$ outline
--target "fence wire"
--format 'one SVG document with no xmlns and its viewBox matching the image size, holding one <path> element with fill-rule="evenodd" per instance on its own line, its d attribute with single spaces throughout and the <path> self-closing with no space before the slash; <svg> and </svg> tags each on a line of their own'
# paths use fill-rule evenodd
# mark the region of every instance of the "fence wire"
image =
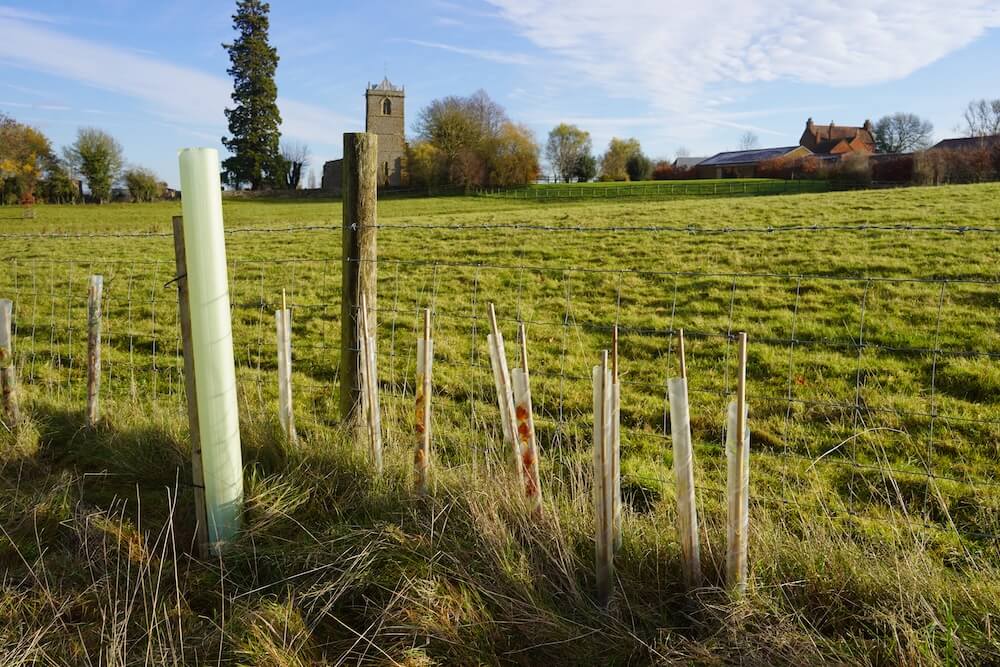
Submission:
<svg viewBox="0 0 1000 667">
<path fill-rule="evenodd" d="M 411 425 L 417 342 L 423 308 L 432 309 L 435 344 L 435 464 L 453 467 L 504 459 L 486 340 L 488 303 L 495 303 L 510 362 L 516 362 L 516 325 L 527 325 L 535 410 L 547 485 L 573 487 L 589 470 L 591 426 L 590 370 L 618 327 L 622 374 L 623 489 L 637 512 L 673 494 L 667 379 L 678 372 L 677 333 L 685 331 L 696 470 L 701 492 L 715 496 L 725 488 L 723 414 L 735 388 L 737 332 L 748 331 L 750 342 L 748 398 L 751 408 L 752 487 L 754 500 L 778 508 L 883 521 L 894 511 L 967 540 L 995 543 L 1000 524 L 1000 329 L 1000 280 L 978 275 L 878 275 L 771 268 L 735 271 L 668 267 L 641 256 L 642 240 L 632 257 L 591 249 L 608 236 L 627 239 L 788 234 L 789 238 L 863 236 L 885 243 L 915 235 L 992 238 L 1000 229 L 954 225 L 799 225 L 705 229 L 694 226 L 588 226 L 566 221 L 566 226 L 513 223 L 380 224 L 379 305 L 376 315 L 380 391 L 388 446 L 408 447 L 416 437 Z M 10 257 L 0 283 L 0 297 L 14 301 L 15 364 L 29 398 L 82 412 L 86 388 L 86 286 L 90 274 L 104 275 L 102 402 L 183 415 L 184 384 L 170 233 L 153 232 L 0 234 L 0 238 L 47 245 L 48 258 Z M 336 424 L 340 344 L 340 225 L 264 226 L 230 229 L 229 281 L 238 379 L 243 406 L 278 419 L 274 315 L 285 289 L 292 314 L 293 390 L 301 435 Z M 76 244 L 117 239 L 144 244 L 128 259 L 75 252 Z M 465 247 L 469 235 L 504 247 Z M 310 240 L 317 250 L 302 254 L 303 240 Z M 453 253 L 429 253 L 455 242 Z"/>
</svg>

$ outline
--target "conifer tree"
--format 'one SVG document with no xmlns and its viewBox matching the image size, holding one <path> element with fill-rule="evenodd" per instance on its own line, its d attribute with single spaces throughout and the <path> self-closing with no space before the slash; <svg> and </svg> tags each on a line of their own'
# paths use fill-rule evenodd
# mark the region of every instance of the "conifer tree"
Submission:
<svg viewBox="0 0 1000 667">
<path fill-rule="evenodd" d="M 225 110 L 231 137 L 224 137 L 221 142 L 233 154 L 223 162 L 224 179 L 238 189 L 247 183 L 253 191 L 271 185 L 281 176 L 282 168 L 279 146 L 281 117 L 276 103 L 277 87 L 274 78 L 279 58 L 276 51 L 268 42 L 269 20 L 269 4 L 258 0 L 238 0 L 233 22 L 238 37 L 230 44 L 222 44 L 229 54 L 231 65 L 227 72 L 233 79 L 234 87 L 231 97 L 236 106 Z"/>
</svg>

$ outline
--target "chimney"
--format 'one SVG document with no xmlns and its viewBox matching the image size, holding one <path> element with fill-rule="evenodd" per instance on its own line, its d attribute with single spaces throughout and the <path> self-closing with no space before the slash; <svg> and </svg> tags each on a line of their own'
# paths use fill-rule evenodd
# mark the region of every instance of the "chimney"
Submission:
<svg viewBox="0 0 1000 667">
<path fill-rule="evenodd" d="M 864 129 L 869 132 L 873 131 L 873 126 L 871 121 L 869 120 L 871 119 L 866 119 L 863 125 L 863 129 Z"/>
<path fill-rule="evenodd" d="M 812 132 L 814 128 L 814 124 L 813 120 L 810 116 L 807 120 L 806 127 L 807 131 Z"/>
</svg>

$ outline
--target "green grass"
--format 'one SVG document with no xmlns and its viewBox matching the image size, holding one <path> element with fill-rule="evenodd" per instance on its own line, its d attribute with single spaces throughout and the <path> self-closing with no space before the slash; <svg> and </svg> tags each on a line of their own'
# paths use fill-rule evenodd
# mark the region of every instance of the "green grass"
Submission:
<svg viewBox="0 0 1000 667">
<path fill-rule="evenodd" d="M 1000 228 L 1000 185 L 786 196 L 631 202 L 549 202 L 457 197 L 384 201 L 379 210 L 379 364 L 389 466 L 386 480 L 373 480 L 337 422 L 336 373 L 339 359 L 340 205 L 336 202 L 225 201 L 226 227 L 247 230 L 227 237 L 248 488 L 247 531 L 222 566 L 189 558 L 191 504 L 174 295 L 170 236 L 38 238 L 31 234 L 167 234 L 179 204 L 38 208 L 36 220 L 0 220 L 0 243 L 0 295 L 16 300 L 16 355 L 29 421 L 18 438 L 3 434 L 0 558 L 7 574 L 0 600 L 6 662 L 169 662 L 176 657 L 268 664 L 305 664 L 339 657 L 418 664 L 619 664 L 663 661 L 780 663 L 983 664 L 1000 660 L 1000 643 L 991 630 L 998 603 L 1000 496 L 995 472 L 1000 454 L 999 234 L 947 231 L 958 226 Z M 727 332 L 748 331 L 752 447 L 751 592 L 736 604 L 713 586 L 689 596 L 679 589 L 669 438 L 664 438 L 665 379 L 677 371 L 674 329 L 685 327 L 705 564 L 710 585 L 721 585 L 724 557 L 722 414 L 734 389 L 735 351 Z M 616 323 L 621 327 L 623 487 L 628 506 L 617 597 L 608 614 L 594 607 L 589 488 L 590 370 Z M 485 342 L 487 301 L 495 302 L 508 341 L 518 318 L 527 322 L 547 512 L 541 524 L 527 521 L 507 490 Z M 424 503 L 409 495 L 407 453 L 414 443 L 410 419 L 418 316 L 425 305 L 435 312 L 435 496 Z M 92 272 L 106 276 L 102 426 L 93 433 L 83 428 L 86 278 Z M 277 434 L 273 312 L 285 288 L 293 313 L 295 400 L 301 446 L 290 449 Z M 826 231 L 864 225 L 940 227 L 941 231 Z M 604 231 L 626 226 L 696 229 L 705 233 Z M 809 225 L 817 231 L 773 232 L 769 228 Z M 332 228 L 277 232 L 262 230 L 308 226 Z M 584 227 L 594 231 L 541 231 L 537 228 Z M 166 499 L 180 479 L 176 509 Z"/>
</svg>

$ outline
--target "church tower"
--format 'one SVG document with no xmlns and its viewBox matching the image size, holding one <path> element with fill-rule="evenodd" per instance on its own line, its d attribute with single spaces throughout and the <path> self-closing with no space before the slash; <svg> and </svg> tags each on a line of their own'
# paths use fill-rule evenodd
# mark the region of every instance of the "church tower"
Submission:
<svg viewBox="0 0 1000 667">
<path fill-rule="evenodd" d="M 366 98 L 366 132 L 378 134 L 378 185 L 402 186 L 402 173 L 405 148 L 404 109 L 405 89 L 393 85 L 386 77 L 377 85 L 369 84 L 365 94 Z"/>
</svg>

